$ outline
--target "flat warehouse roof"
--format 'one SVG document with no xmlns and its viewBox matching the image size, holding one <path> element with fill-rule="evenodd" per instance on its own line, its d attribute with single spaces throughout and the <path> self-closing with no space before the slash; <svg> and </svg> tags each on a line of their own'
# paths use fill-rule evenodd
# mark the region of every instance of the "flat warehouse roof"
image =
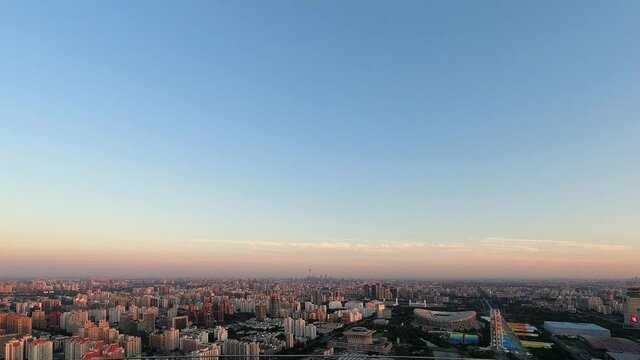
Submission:
<svg viewBox="0 0 640 360">
<path fill-rule="evenodd" d="M 550 326 L 556 328 L 568 328 L 573 329 L 594 330 L 609 330 L 607 329 L 592 323 L 583 323 L 563 322 L 545 321 L 544 324 L 546 326 Z"/>
</svg>

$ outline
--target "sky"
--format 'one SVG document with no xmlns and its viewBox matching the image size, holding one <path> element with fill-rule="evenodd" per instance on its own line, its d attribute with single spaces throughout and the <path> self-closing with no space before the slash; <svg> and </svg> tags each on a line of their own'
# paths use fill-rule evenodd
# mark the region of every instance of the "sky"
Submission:
<svg viewBox="0 0 640 360">
<path fill-rule="evenodd" d="M 284 1 L 193 1 L 0 1 L 0 272 L 6 276 L 300 276 L 313 273 L 349 277 L 473 278 L 478 277 L 628 277 L 640 275 L 640 21 L 640 1 Z"/>
</svg>

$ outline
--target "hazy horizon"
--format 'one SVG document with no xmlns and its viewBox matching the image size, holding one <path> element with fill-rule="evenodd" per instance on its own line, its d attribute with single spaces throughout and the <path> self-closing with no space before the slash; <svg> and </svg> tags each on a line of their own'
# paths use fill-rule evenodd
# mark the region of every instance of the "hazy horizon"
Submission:
<svg viewBox="0 0 640 360">
<path fill-rule="evenodd" d="M 6 282 L 33 280 L 57 281 L 66 280 L 75 281 L 94 280 L 116 280 L 139 281 L 159 281 L 163 280 L 174 281 L 216 281 L 259 280 L 288 281 L 308 280 L 315 281 L 321 280 L 342 281 L 387 282 L 405 281 L 409 282 L 418 281 L 441 282 L 464 282 L 491 283 L 497 281 L 510 283 L 531 282 L 535 283 L 588 282 L 624 282 L 637 283 L 638 277 L 615 278 L 607 277 L 602 278 L 574 277 L 565 278 L 559 277 L 481 277 L 377 277 L 335 276 L 328 274 L 309 277 L 302 274 L 298 276 L 187 276 L 140 276 L 142 277 L 120 275 L 116 276 L 94 274 L 92 275 L 71 275 L 67 276 L 41 275 L 28 275 L 4 276 L 0 277 L 0 281 Z"/>
<path fill-rule="evenodd" d="M 49 2 L 0 2 L 0 38 L 5 56 L 0 57 L 0 229 L 0 273 L 29 276 L 207 276 L 245 277 L 260 273 L 265 277 L 306 276 L 307 270 L 339 277 L 394 278 L 628 278 L 640 275 L 640 166 L 640 57 L 639 2 L 551 1 L 524 3 L 501 1 L 356 2 L 332 1 Z"/>
</svg>

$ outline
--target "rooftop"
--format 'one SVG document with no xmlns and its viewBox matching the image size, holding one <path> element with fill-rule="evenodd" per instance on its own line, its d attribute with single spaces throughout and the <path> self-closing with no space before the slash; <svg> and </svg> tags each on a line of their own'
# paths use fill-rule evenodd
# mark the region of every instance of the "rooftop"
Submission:
<svg viewBox="0 0 640 360">
<path fill-rule="evenodd" d="M 607 352 L 607 354 L 611 359 L 616 360 L 640 360 L 640 354 L 624 353 L 611 352 Z"/>
<path fill-rule="evenodd" d="M 375 331 L 364 327 L 354 327 L 354 328 L 344 331 L 343 335 L 348 336 L 346 335 L 353 336 L 368 336 L 372 335 Z"/>
<path fill-rule="evenodd" d="M 440 311 L 436 311 L 424 309 L 414 309 L 414 315 L 423 318 L 434 318 L 445 319 L 449 321 L 455 321 L 464 320 L 476 317 L 476 311 L 460 311 L 456 312 Z"/>
<path fill-rule="evenodd" d="M 585 335 L 581 336 L 588 345 L 592 348 L 596 350 L 600 350 L 604 351 L 620 353 L 629 353 L 640 354 L 640 345 L 632 340 L 624 338 L 608 337 L 600 337 Z"/>
<path fill-rule="evenodd" d="M 565 322 L 545 321 L 544 324 L 546 326 L 550 326 L 556 328 L 567 328 L 585 330 L 604 330 L 608 331 L 607 329 L 592 323 L 583 323 Z"/>
</svg>

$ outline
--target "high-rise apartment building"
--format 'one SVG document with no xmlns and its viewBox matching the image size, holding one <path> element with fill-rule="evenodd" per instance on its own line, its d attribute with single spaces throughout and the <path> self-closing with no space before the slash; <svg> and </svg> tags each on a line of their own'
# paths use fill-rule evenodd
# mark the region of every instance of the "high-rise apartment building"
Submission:
<svg viewBox="0 0 640 360">
<path fill-rule="evenodd" d="M 122 312 L 120 307 L 116 307 L 108 309 L 108 321 L 111 323 L 119 323 L 120 321 L 120 316 Z"/>
<path fill-rule="evenodd" d="M 627 289 L 625 294 L 623 307 L 624 319 L 624 327 L 631 328 L 640 329 L 640 286 L 635 286 Z"/>
<path fill-rule="evenodd" d="M 280 317 L 280 311 L 281 307 L 279 298 L 275 295 L 271 297 L 269 313 L 270 314 L 270 318 L 276 318 Z"/>
<path fill-rule="evenodd" d="M 89 316 L 91 320 L 97 323 L 101 321 L 106 321 L 107 319 L 107 310 L 105 309 L 90 309 L 89 311 L 88 309 Z"/>
<path fill-rule="evenodd" d="M 10 313 L 4 312 L 0 312 L 0 329 L 2 329 L 6 330 L 7 328 L 7 318 L 9 314 Z"/>
<path fill-rule="evenodd" d="M 257 356 L 250 356 L 253 355 L 259 355 L 260 351 L 259 346 L 256 342 L 249 343 L 236 340 L 229 340 L 224 342 L 222 346 L 222 354 L 225 355 L 246 355 L 246 356 L 238 358 L 238 360 L 246 360 L 257 359 Z"/>
<path fill-rule="evenodd" d="M 294 332 L 294 320 L 290 317 L 288 317 L 284 319 L 283 323 L 284 327 L 284 331 L 285 335 L 288 334 L 293 334 Z"/>
<path fill-rule="evenodd" d="M 60 320 L 62 313 L 58 311 L 53 311 L 49 314 L 47 324 L 49 328 L 60 328 Z"/>
<path fill-rule="evenodd" d="M 259 320 L 264 320 L 267 316 L 267 309 L 265 304 L 259 304 L 255 306 L 255 311 L 256 315 Z"/>
<path fill-rule="evenodd" d="M 79 328 L 83 327 L 85 323 L 89 320 L 89 315 L 87 311 L 72 311 L 62 313 L 60 317 L 60 327 L 70 333 L 76 333 Z"/>
<path fill-rule="evenodd" d="M 189 352 L 189 355 L 194 357 L 197 360 L 218 360 L 217 356 L 221 354 L 221 349 L 220 345 L 216 344 L 212 344 L 205 347 Z"/>
<path fill-rule="evenodd" d="M 118 342 L 125 351 L 125 355 L 128 357 L 137 357 L 141 356 L 142 350 L 141 338 L 136 336 L 124 335 L 119 335 Z"/>
<path fill-rule="evenodd" d="M 315 325 L 311 324 L 307 324 L 304 328 L 304 337 L 311 340 L 316 339 L 317 335 L 317 329 Z"/>
<path fill-rule="evenodd" d="M 78 360 L 82 358 L 85 354 L 91 351 L 92 343 L 93 343 L 91 339 L 79 337 L 80 336 L 74 336 L 66 340 L 64 347 L 65 360 Z"/>
<path fill-rule="evenodd" d="M 103 320 L 96 324 L 88 320 L 83 327 L 79 328 L 77 334 L 81 337 L 88 338 L 95 341 L 99 341 L 101 340 L 107 343 L 112 343 L 116 341 L 119 335 L 119 330 L 110 327 L 109 322 Z"/>
<path fill-rule="evenodd" d="M 8 341 L 5 345 L 4 355 L 6 360 L 24 360 L 24 343 L 17 339 L 13 339 Z"/>
<path fill-rule="evenodd" d="M 286 334 L 285 335 L 285 339 L 286 347 L 289 348 L 293 348 L 295 345 L 295 337 L 293 333 L 288 333 Z"/>
<path fill-rule="evenodd" d="M 157 350 L 168 351 L 173 351 L 180 348 L 180 335 L 178 329 L 171 328 L 166 330 L 162 333 L 155 333 L 149 335 L 149 341 L 150 347 Z"/>
<path fill-rule="evenodd" d="M 306 324 L 305 320 L 301 318 L 299 319 L 294 320 L 294 335 L 297 337 L 304 337 L 304 332 Z"/>
<path fill-rule="evenodd" d="M 19 334 L 0 334 L 0 358 L 4 358 L 5 352 L 5 346 L 10 340 L 14 339 L 19 336 L 21 335 Z"/>
<path fill-rule="evenodd" d="M 221 326 L 217 326 L 214 330 L 213 332 L 216 340 L 221 341 L 226 341 L 228 338 L 228 330 L 225 328 Z"/>
<path fill-rule="evenodd" d="M 147 312 L 143 314 L 143 317 L 141 325 L 143 326 L 143 330 L 149 333 L 155 331 L 155 328 L 156 314 L 152 312 Z"/>
<path fill-rule="evenodd" d="M 164 331 L 163 335 L 165 339 L 165 350 L 167 351 L 171 351 L 175 350 L 179 348 L 179 330 L 174 328 L 171 328 Z"/>
<path fill-rule="evenodd" d="M 36 328 L 41 329 L 45 329 L 47 328 L 47 324 L 45 312 L 44 310 L 35 310 L 31 312 L 32 324 L 35 329 Z"/>
<path fill-rule="evenodd" d="M 182 330 L 187 328 L 189 323 L 188 316 L 184 315 L 185 316 L 178 316 L 172 317 L 170 323 L 170 327 L 177 329 Z"/>
<path fill-rule="evenodd" d="M 32 319 L 26 315 L 14 313 L 8 313 L 6 317 L 6 332 L 8 333 L 31 334 L 32 330 Z"/>
<path fill-rule="evenodd" d="M 164 339 L 163 334 L 159 333 L 151 333 L 153 334 L 149 334 L 149 347 L 156 350 L 163 350 L 164 348 Z"/>
<path fill-rule="evenodd" d="M 28 344 L 28 360 L 53 360 L 53 342 L 49 340 L 45 339 L 38 339 Z"/>
</svg>

